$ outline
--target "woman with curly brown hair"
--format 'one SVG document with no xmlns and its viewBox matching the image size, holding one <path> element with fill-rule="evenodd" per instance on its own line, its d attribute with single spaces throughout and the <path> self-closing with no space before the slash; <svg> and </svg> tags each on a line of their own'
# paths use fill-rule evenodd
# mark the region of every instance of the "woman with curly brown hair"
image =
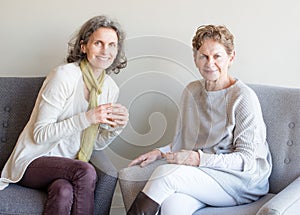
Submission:
<svg viewBox="0 0 300 215">
<path fill-rule="evenodd" d="M 127 61 L 123 51 L 124 34 L 120 28 L 119 24 L 105 16 L 96 16 L 86 22 L 82 27 L 74 39 L 69 45 L 69 54 L 67 58 L 67 63 L 57 67 L 47 76 L 37 98 L 36 103 L 29 121 L 20 136 L 13 152 L 7 162 L 2 172 L 0 182 L 0 190 L 12 183 L 17 183 L 24 186 L 37 189 L 47 189 L 48 195 L 45 207 L 44 214 L 57 214 L 62 215 L 73 214 L 92 215 L 94 210 L 94 192 L 97 175 L 95 170 L 89 160 L 93 150 L 102 150 L 117 137 L 128 122 L 128 111 L 123 105 L 116 103 L 120 89 L 109 75 L 112 71 L 116 73 L 126 66 Z"/>
</svg>

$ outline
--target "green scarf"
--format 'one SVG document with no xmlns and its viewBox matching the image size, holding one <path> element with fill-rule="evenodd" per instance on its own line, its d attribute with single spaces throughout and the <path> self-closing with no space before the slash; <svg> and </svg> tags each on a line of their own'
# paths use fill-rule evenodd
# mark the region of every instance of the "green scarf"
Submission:
<svg viewBox="0 0 300 215">
<path fill-rule="evenodd" d="M 89 110 L 97 106 L 98 106 L 98 96 L 102 93 L 101 89 L 104 81 L 105 75 L 105 71 L 102 72 L 98 79 L 98 80 L 94 77 L 93 71 L 87 60 L 85 59 L 80 62 L 80 66 L 83 76 L 84 82 L 86 86 L 90 93 L 89 98 Z M 88 162 L 91 156 L 98 131 L 98 128 L 99 124 L 93 124 L 87 128 L 83 131 L 81 142 L 81 146 L 78 155 L 78 159 L 83 161 Z"/>
</svg>

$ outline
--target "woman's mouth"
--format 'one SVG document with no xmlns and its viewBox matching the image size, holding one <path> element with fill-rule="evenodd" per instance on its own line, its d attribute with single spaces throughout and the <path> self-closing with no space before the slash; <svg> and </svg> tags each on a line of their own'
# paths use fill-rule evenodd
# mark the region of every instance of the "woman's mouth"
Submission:
<svg viewBox="0 0 300 215">
<path fill-rule="evenodd" d="M 97 59 L 103 61 L 108 61 L 109 59 L 109 57 L 101 56 L 96 56 Z"/>
</svg>

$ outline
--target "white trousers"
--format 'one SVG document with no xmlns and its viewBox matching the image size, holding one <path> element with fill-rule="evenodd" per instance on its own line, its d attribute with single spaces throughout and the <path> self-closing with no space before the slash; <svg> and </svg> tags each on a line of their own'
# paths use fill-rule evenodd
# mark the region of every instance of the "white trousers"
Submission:
<svg viewBox="0 0 300 215">
<path fill-rule="evenodd" d="M 215 206 L 231 206 L 236 205 L 235 201 L 214 179 L 204 172 L 196 167 L 181 165 L 169 164 L 165 164 L 157 167 L 144 187 L 143 192 L 156 202 L 161 205 L 161 215 L 186 215 L 193 214 L 195 211 L 208 205 Z"/>
</svg>

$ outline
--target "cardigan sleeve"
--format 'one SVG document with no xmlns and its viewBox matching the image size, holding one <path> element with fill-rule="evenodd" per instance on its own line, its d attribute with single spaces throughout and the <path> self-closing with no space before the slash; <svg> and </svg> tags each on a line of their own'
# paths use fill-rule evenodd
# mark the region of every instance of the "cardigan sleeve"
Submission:
<svg viewBox="0 0 300 215">
<path fill-rule="evenodd" d="M 59 140 L 75 133 L 83 130 L 89 126 L 90 124 L 86 118 L 85 113 L 83 112 L 75 115 L 69 114 L 70 116 L 66 118 L 61 117 L 67 110 L 66 104 L 67 104 L 69 98 L 75 93 L 74 90 L 77 85 L 78 78 L 76 78 L 76 73 L 73 68 L 69 68 L 66 70 L 72 70 L 70 71 L 65 71 L 66 69 L 65 67 L 60 67 L 48 75 L 42 88 L 41 97 L 36 121 L 34 125 L 33 135 L 34 139 L 37 144 L 49 143 L 53 143 Z M 68 75 L 68 72 L 73 72 L 72 76 Z"/>
</svg>

